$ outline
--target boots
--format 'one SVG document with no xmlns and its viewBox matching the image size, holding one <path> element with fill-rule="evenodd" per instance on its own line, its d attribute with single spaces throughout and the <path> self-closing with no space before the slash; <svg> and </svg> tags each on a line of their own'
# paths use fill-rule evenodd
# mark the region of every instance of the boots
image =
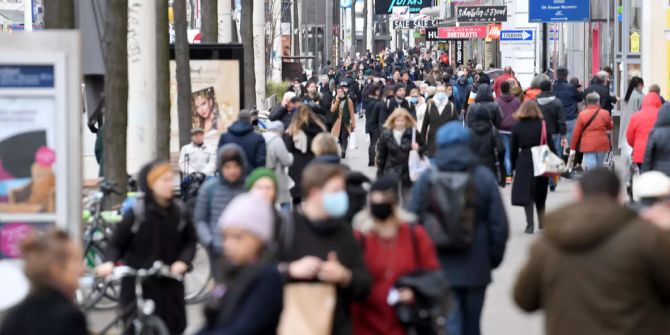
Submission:
<svg viewBox="0 0 670 335">
<path fill-rule="evenodd" d="M 534 232 L 534 224 L 532 223 L 528 224 L 527 225 L 525 231 L 526 234 L 533 234 Z"/>
</svg>

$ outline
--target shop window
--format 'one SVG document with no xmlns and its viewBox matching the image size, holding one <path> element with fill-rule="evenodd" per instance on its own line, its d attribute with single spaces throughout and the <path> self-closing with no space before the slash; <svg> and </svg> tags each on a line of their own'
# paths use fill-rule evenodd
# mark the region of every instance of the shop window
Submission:
<svg viewBox="0 0 670 335">
<path fill-rule="evenodd" d="M 642 15 L 642 4 L 643 0 L 631 0 L 630 5 L 630 9 L 628 13 L 628 18 L 629 30 L 628 34 L 629 42 L 629 53 L 634 54 L 639 54 L 640 52 L 642 40 L 641 39 Z"/>
</svg>

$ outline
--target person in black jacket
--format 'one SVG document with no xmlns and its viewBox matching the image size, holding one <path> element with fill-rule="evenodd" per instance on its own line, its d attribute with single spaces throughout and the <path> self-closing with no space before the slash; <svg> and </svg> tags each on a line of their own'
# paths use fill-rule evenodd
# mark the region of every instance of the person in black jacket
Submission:
<svg viewBox="0 0 670 335">
<path fill-rule="evenodd" d="M 286 130 L 291 122 L 296 104 L 300 102 L 300 98 L 296 96 L 294 92 L 290 91 L 285 93 L 282 99 L 281 104 L 277 106 L 273 109 L 268 117 L 269 121 L 281 121 L 284 125 L 284 127 Z"/>
<path fill-rule="evenodd" d="M 379 136 L 379 129 L 376 121 L 373 116 L 373 113 L 381 102 L 382 91 L 382 87 L 373 83 L 368 89 L 366 93 L 367 97 L 364 101 L 363 106 L 366 118 L 365 132 L 370 135 L 370 141 L 368 151 L 368 160 L 369 158 L 368 166 L 374 166 L 375 149 L 377 140 Z"/>
<path fill-rule="evenodd" d="M 378 121 L 378 129 L 382 130 L 387 119 L 395 109 L 400 108 L 404 108 L 410 112 L 414 118 L 416 117 L 414 110 L 407 100 L 405 99 L 407 91 L 403 84 L 396 84 L 393 89 L 394 97 L 389 99 L 380 107 Z"/>
<path fill-rule="evenodd" d="M 372 280 L 364 262 L 359 244 L 354 237 L 349 224 L 343 219 L 347 213 L 349 203 L 346 191 L 345 170 L 336 164 L 313 163 L 309 165 L 303 174 L 301 190 L 304 202 L 294 210 L 292 224 L 292 237 L 281 240 L 278 253 L 280 261 L 279 270 L 286 277 L 288 285 L 297 282 L 318 282 L 336 285 L 336 299 L 332 335 L 347 335 L 353 332 L 350 311 L 351 301 L 363 301 L 369 293 Z"/>
<path fill-rule="evenodd" d="M 536 100 L 543 114 L 543 118 L 546 124 L 548 140 L 553 141 L 554 146 L 560 158 L 562 156 L 563 148 L 568 147 L 568 141 L 566 137 L 567 131 L 565 110 L 562 103 L 551 91 L 551 82 L 545 79 L 540 85 L 541 93 L 537 95 Z M 558 176 L 553 178 L 549 178 L 549 186 L 551 191 L 555 191 L 559 180 Z"/>
<path fill-rule="evenodd" d="M 481 83 L 477 88 L 476 94 L 475 103 L 469 106 L 466 115 L 466 125 L 470 123 L 470 112 L 474 110 L 481 109 L 488 113 L 491 121 L 493 125 L 496 129 L 499 129 L 502 123 L 503 115 L 502 111 L 499 106 L 495 101 L 493 97 L 493 92 L 491 86 Z"/>
<path fill-rule="evenodd" d="M 244 171 L 247 173 L 256 168 L 265 166 L 266 154 L 266 144 L 263 136 L 255 132 L 254 128 L 251 124 L 251 113 L 247 110 L 241 110 L 239 114 L 239 118 L 229 127 L 227 132 L 221 135 L 218 145 L 218 149 L 227 144 L 234 143 L 239 145 L 244 151 L 249 162 L 248 171 Z"/>
<path fill-rule="evenodd" d="M 160 261 L 170 267 L 172 273 L 178 275 L 184 274 L 195 255 L 197 238 L 192 218 L 183 210 L 184 206 L 174 197 L 172 188 L 174 177 L 169 162 L 155 161 L 142 168 L 138 178 L 143 197 L 137 200 L 143 202 L 143 209 L 141 213 L 136 213 L 139 207 L 135 206 L 124 214 L 122 222 L 115 227 L 105 258 L 107 262 L 99 266 L 97 270 L 98 274 L 104 277 L 111 274 L 116 263 L 122 260 L 125 265 L 135 269 L 147 269 L 152 267 L 155 261 Z M 144 281 L 144 298 L 153 300 L 156 307 L 154 314 L 163 320 L 172 334 L 181 334 L 187 326 L 183 283 L 171 279 L 159 278 L 150 278 Z M 120 310 L 124 311 L 135 303 L 135 278 L 126 277 L 121 282 Z M 124 322 L 131 322 L 132 314 L 124 316 Z M 132 334 L 132 323 L 127 329 Z"/>
<path fill-rule="evenodd" d="M 658 118 L 648 138 L 644 159 L 642 167 L 642 172 L 653 171 L 661 171 L 670 177 L 670 104 L 666 103 L 661 108 L 658 113 Z"/>
<path fill-rule="evenodd" d="M 79 286 L 79 280 L 84 271 L 82 262 L 83 256 L 81 246 L 70 238 L 65 232 L 58 230 L 51 230 L 42 235 L 35 234 L 31 235 L 24 240 L 21 247 L 21 252 L 24 262 L 23 268 L 26 276 L 30 282 L 31 288 L 30 292 L 25 299 L 6 313 L 0 329 L 0 335 L 40 335 L 44 334 L 57 335 L 83 335 L 88 334 L 85 316 L 74 303 L 75 293 Z"/>
<path fill-rule="evenodd" d="M 585 90 L 584 95 L 585 96 L 592 92 L 596 92 L 599 94 L 601 107 L 606 110 L 611 114 L 615 104 L 618 102 L 618 97 L 611 97 L 607 83 L 609 78 L 609 74 L 605 71 L 599 71 L 593 78 L 589 87 Z"/>
<path fill-rule="evenodd" d="M 504 164 L 505 154 L 505 147 L 501 136 L 498 131 L 493 125 L 490 111 L 482 105 L 473 104 L 474 108 L 468 114 L 468 122 L 467 126 L 472 130 L 472 135 L 471 144 L 473 152 L 478 158 L 480 164 L 489 168 L 496 177 L 496 179 L 501 187 L 505 187 L 506 173 Z"/>
<path fill-rule="evenodd" d="M 567 130 L 566 135 L 569 145 L 575 125 L 578 113 L 578 103 L 582 102 L 585 96 L 580 92 L 576 86 L 567 81 L 569 73 L 566 67 L 559 67 L 557 70 L 557 79 L 553 85 L 552 91 L 556 97 L 562 102 L 565 112 L 566 126 Z"/>
</svg>

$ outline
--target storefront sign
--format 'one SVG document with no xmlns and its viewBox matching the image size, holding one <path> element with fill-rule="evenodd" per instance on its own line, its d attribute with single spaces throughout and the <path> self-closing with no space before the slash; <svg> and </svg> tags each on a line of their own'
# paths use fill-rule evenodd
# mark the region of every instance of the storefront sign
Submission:
<svg viewBox="0 0 670 335">
<path fill-rule="evenodd" d="M 524 41 L 532 41 L 534 38 L 534 30 L 503 30 L 500 34 L 500 40 L 505 42 Z"/>
<path fill-rule="evenodd" d="M 462 40 L 456 40 L 455 43 L 455 50 L 456 62 L 457 66 L 459 66 L 464 64 L 464 41 Z"/>
<path fill-rule="evenodd" d="M 500 24 L 489 24 L 487 27 L 488 30 L 487 35 L 487 40 L 496 40 L 500 39 L 500 34 L 502 25 Z"/>
<path fill-rule="evenodd" d="M 435 35 L 434 35 L 436 40 L 470 39 L 477 38 L 483 39 L 487 37 L 487 26 L 463 26 L 461 27 L 440 27 L 436 28 Z M 429 34 L 431 30 L 427 28 L 427 34 Z"/>
<path fill-rule="evenodd" d="M 633 32 L 630 36 L 630 53 L 640 53 L 640 34 L 637 32 Z"/>
<path fill-rule="evenodd" d="M 408 29 L 421 29 L 437 27 L 441 20 L 426 20 L 418 19 L 416 20 L 405 20 L 393 21 L 393 29 L 397 30 Z"/>
<path fill-rule="evenodd" d="M 545 22 L 590 21 L 590 1 L 578 0 L 529 0 L 529 22 Z"/>
<path fill-rule="evenodd" d="M 432 6 L 432 0 L 375 0 L 375 14 L 379 15 L 388 14 L 392 13 L 394 7 L 402 7 L 406 6 L 410 8 L 410 13 L 419 13 L 420 10 Z"/>
<path fill-rule="evenodd" d="M 507 6 L 458 6 L 456 10 L 458 22 L 507 22 Z"/>
</svg>

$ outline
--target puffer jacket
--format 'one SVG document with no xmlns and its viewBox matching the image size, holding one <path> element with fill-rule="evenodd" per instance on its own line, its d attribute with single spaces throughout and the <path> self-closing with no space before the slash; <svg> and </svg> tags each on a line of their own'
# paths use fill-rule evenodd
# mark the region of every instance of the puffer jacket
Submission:
<svg viewBox="0 0 670 335">
<path fill-rule="evenodd" d="M 650 93 L 643 99 L 642 109 L 637 113 L 632 116 L 626 133 L 628 143 L 633 149 L 633 162 L 640 164 L 644 162 L 644 157 L 647 146 L 647 139 L 656 122 L 661 102 L 659 95 L 655 93 Z"/>
<path fill-rule="evenodd" d="M 377 173 L 378 177 L 385 176 L 390 176 L 397 180 L 401 181 L 403 185 L 408 187 L 412 185 L 409 174 L 408 162 L 412 144 L 412 129 L 406 129 L 402 135 L 400 144 L 396 141 L 393 134 L 393 130 L 389 129 L 385 129 L 382 133 L 377 143 L 377 153 L 376 155 L 378 172 Z M 418 142 L 422 136 L 416 136 Z"/>
<path fill-rule="evenodd" d="M 536 98 L 537 103 L 542 111 L 544 119 L 546 123 L 547 131 L 548 135 L 559 134 L 565 136 L 567 132 L 565 111 L 561 102 L 552 92 L 541 92 Z"/>
<path fill-rule="evenodd" d="M 496 177 L 500 185 L 504 185 L 503 181 L 505 176 L 504 172 L 504 166 L 505 148 L 501 138 L 496 130 L 493 126 L 489 113 L 485 108 L 477 108 L 469 113 L 468 120 L 468 126 L 472 132 L 472 139 L 471 143 L 473 152 L 477 157 L 480 164 L 489 168 Z"/>
<path fill-rule="evenodd" d="M 580 143 L 579 152 L 606 152 L 611 149 L 609 133 L 613 128 L 613 123 L 609 113 L 598 105 L 591 105 L 579 114 L 572 137 L 571 146 L 571 150 L 577 150 L 577 143 Z M 594 113 L 598 113 L 592 123 L 586 129 L 585 127 Z"/>
<path fill-rule="evenodd" d="M 666 103 L 659 109 L 657 120 L 648 138 L 642 171 L 645 172 L 654 170 L 663 172 L 670 177 L 670 104 Z"/>
<path fill-rule="evenodd" d="M 249 172 L 258 167 L 264 167 L 266 162 L 266 144 L 264 138 L 259 134 L 255 132 L 253 127 L 250 123 L 238 120 L 233 123 L 228 129 L 228 132 L 221 135 L 218 146 L 220 148 L 227 144 L 233 143 L 239 145 L 244 151 L 249 164 L 247 172 Z"/>
</svg>

